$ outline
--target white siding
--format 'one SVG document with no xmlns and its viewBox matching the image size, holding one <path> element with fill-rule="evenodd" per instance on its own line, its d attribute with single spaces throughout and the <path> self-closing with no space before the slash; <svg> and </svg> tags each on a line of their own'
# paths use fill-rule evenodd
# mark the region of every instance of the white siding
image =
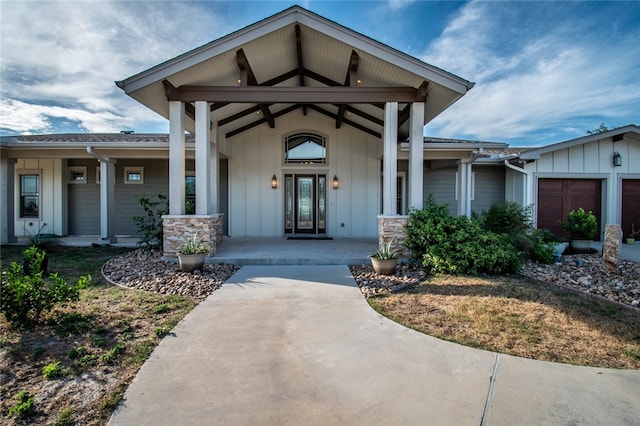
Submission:
<svg viewBox="0 0 640 426">
<path fill-rule="evenodd" d="M 340 189 L 334 190 L 328 184 L 327 195 L 327 234 L 334 237 L 351 238 L 377 236 L 377 216 L 379 208 L 379 140 L 347 125 L 343 125 L 341 129 L 335 129 L 335 121 L 309 110 L 305 117 L 300 110 L 276 120 L 275 130 L 263 125 L 229 139 L 226 143 L 231 153 L 229 161 L 229 235 L 234 236 L 250 236 L 263 237 L 282 236 L 284 232 L 284 173 L 325 173 L 329 184 L 335 174 L 340 182 Z M 283 136 L 300 131 L 315 132 L 324 135 L 327 141 L 327 164 L 317 166 L 287 165 L 283 163 Z M 272 189 L 270 184 L 273 173 L 278 177 L 278 189 Z"/>
</svg>

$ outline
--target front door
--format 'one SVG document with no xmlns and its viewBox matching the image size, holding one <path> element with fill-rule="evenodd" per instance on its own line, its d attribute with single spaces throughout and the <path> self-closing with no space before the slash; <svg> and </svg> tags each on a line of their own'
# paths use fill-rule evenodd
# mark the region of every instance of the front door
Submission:
<svg viewBox="0 0 640 426">
<path fill-rule="evenodd" d="M 285 233 L 292 234 L 324 234 L 326 231 L 326 175 L 295 175 L 285 175 Z"/>
</svg>

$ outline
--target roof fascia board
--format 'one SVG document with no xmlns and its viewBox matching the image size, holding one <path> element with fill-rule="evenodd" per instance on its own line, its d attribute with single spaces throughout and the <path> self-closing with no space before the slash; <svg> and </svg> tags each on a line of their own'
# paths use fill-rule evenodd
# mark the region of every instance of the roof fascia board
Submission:
<svg viewBox="0 0 640 426">
<path fill-rule="evenodd" d="M 463 151 L 476 150 L 481 148 L 494 149 L 499 149 L 506 148 L 508 145 L 504 143 L 438 143 L 432 143 L 424 142 L 423 147 L 424 151 L 448 151 L 465 150 Z M 402 142 L 400 145 L 402 150 L 409 150 L 409 142 Z"/>
<path fill-rule="evenodd" d="M 519 157 L 524 160 L 534 160 L 538 159 L 545 154 L 563 149 L 567 149 L 575 146 L 585 144 L 604 139 L 611 138 L 616 135 L 628 133 L 633 133 L 640 136 L 640 127 L 633 125 L 629 125 L 611 130 L 605 132 L 597 133 L 545 146 L 525 152 L 523 152 Z"/>
<path fill-rule="evenodd" d="M 9 143 L 5 146 L 9 149 L 38 149 L 42 150 L 55 149 L 83 149 L 87 146 L 104 149 L 134 149 L 139 150 L 168 148 L 168 142 L 96 142 L 92 141 L 64 142 L 34 142 L 24 141 L 22 142 L 17 142 Z"/>
</svg>

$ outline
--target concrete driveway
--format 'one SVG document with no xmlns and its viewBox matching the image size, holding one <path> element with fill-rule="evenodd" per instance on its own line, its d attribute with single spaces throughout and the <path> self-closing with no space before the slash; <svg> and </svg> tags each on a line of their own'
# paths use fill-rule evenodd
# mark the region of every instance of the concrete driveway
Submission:
<svg viewBox="0 0 640 426">
<path fill-rule="evenodd" d="M 403 327 L 376 314 L 364 300 L 346 266 L 245 266 L 221 288 L 191 312 L 157 348 L 139 372 L 110 421 L 110 425 L 535 425 L 579 424 L 584 425 L 637 425 L 640 418 L 640 371 L 583 368 L 528 360 L 472 349 L 433 338 Z"/>
</svg>

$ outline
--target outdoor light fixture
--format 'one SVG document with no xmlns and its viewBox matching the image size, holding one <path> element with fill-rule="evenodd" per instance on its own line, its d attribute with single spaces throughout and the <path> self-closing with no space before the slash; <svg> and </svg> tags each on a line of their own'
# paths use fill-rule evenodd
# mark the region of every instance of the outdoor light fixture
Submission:
<svg viewBox="0 0 640 426">
<path fill-rule="evenodd" d="M 338 189 L 339 187 L 339 182 L 337 176 L 338 175 L 334 175 L 334 177 L 332 183 L 333 189 Z"/>
<path fill-rule="evenodd" d="M 274 174 L 271 180 L 271 187 L 274 189 L 276 189 L 278 184 L 277 178 L 275 174 Z"/>
<path fill-rule="evenodd" d="M 613 165 L 614 167 L 618 167 L 622 165 L 622 158 L 620 153 L 618 152 L 614 152 L 613 155 Z"/>
</svg>

